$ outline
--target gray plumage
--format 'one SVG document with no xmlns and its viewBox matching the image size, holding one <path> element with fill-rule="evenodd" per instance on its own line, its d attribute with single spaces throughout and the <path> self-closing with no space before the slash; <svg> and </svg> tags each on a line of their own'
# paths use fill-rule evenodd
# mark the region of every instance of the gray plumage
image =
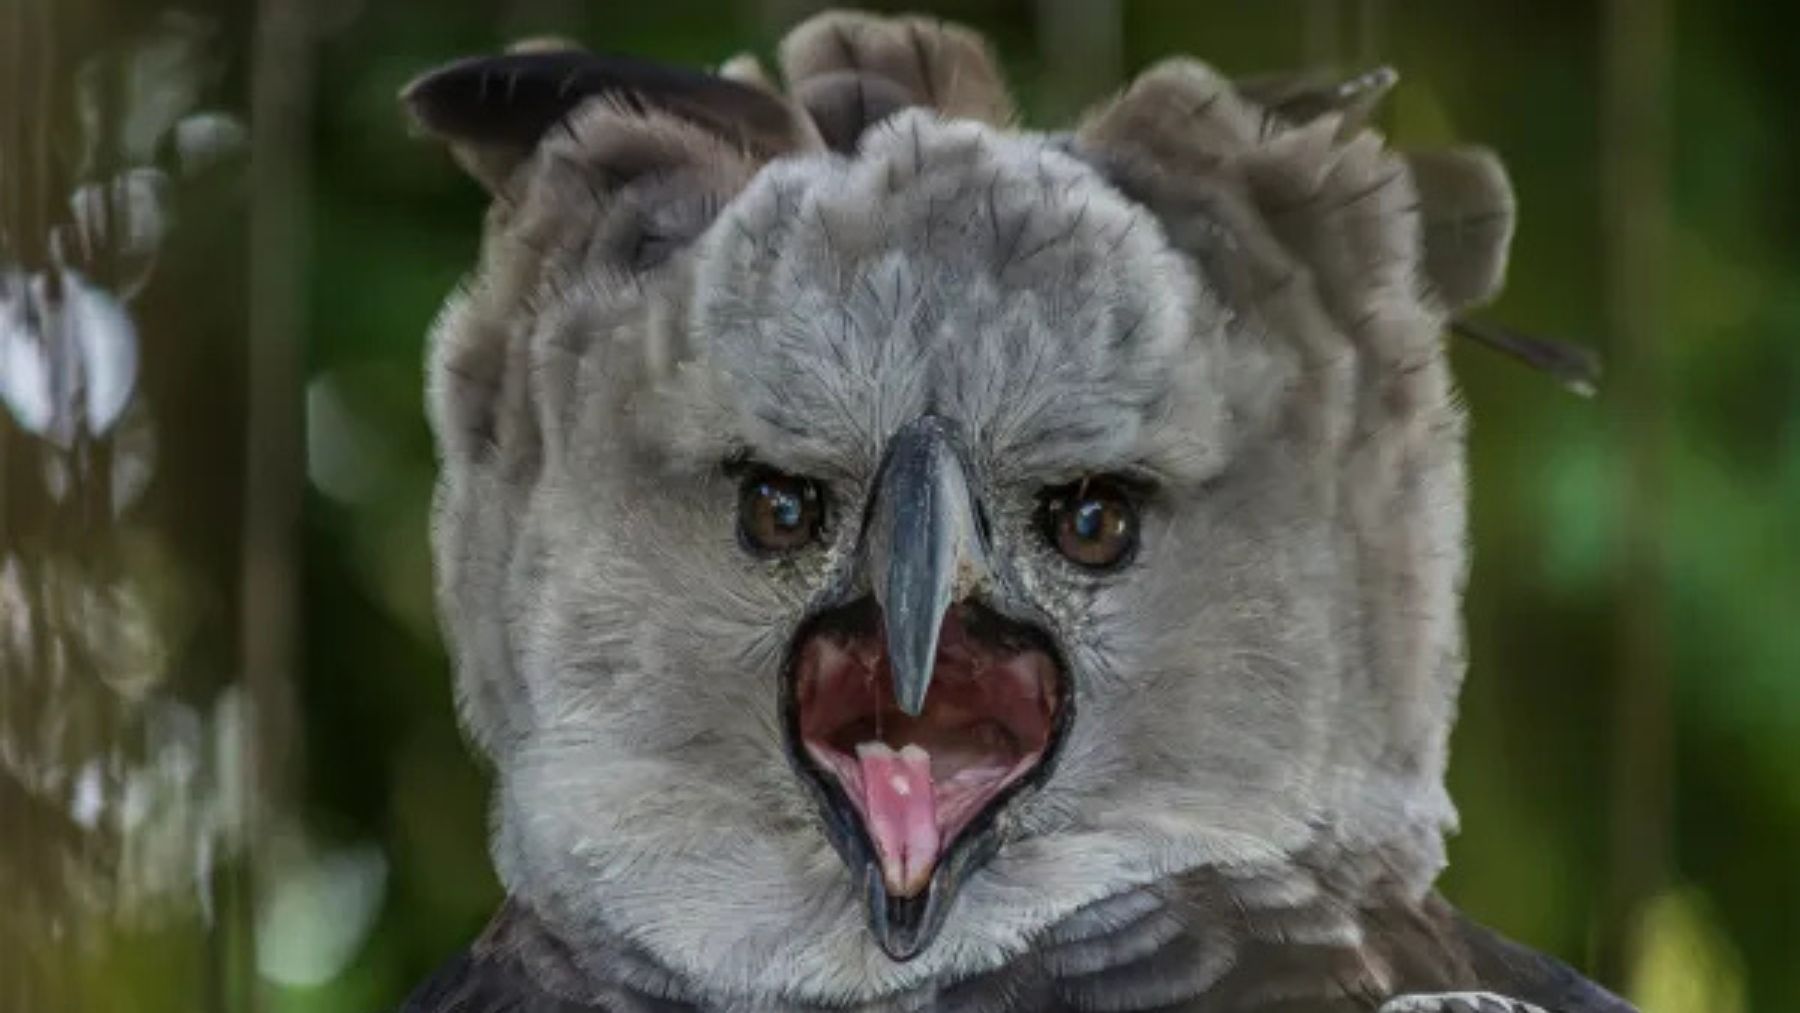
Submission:
<svg viewBox="0 0 1800 1013">
<path fill-rule="evenodd" d="M 746 59 L 714 78 L 559 52 L 453 66 L 410 89 L 412 110 L 494 193 L 480 264 L 440 317 L 430 345 L 431 413 L 443 459 L 434 530 L 440 597 L 465 725 L 496 771 L 493 853 L 510 901 L 485 938 L 416 995 L 412 1010 L 1371 1010 L 1401 993 L 1497 990 L 1557 1013 L 1627 1009 L 1559 966 L 1470 927 L 1431 892 L 1456 815 L 1443 787 L 1446 743 L 1465 660 L 1458 612 L 1465 569 L 1463 424 L 1440 337 L 1450 316 L 1498 289 L 1512 226 L 1512 195 L 1497 161 L 1484 151 L 1398 155 L 1364 127 L 1370 89 L 1267 82 L 1241 90 L 1194 60 L 1159 64 L 1067 134 L 1019 131 L 994 62 L 973 33 L 930 21 L 832 13 L 798 27 L 781 49 L 785 94 Z M 867 928 L 862 887 L 826 836 L 784 741 L 783 659 L 821 601 L 867 590 L 861 525 L 893 433 L 926 414 L 954 427 L 987 540 L 985 593 L 1007 615 L 1031 615 L 1066 663 L 1073 710 L 1050 776 L 1021 792 L 995 817 L 993 853 L 968 875 L 934 939 L 910 960 L 892 959 Z M 1113 574 L 1080 571 L 1048 549 L 1033 516 L 1041 489 L 1110 473 L 1145 481 L 1134 562 Z M 779 560 L 744 551 L 731 463 L 747 459 L 822 483 L 832 500 L 818 545 Z M 1488 1008 L 1467 996 L 1394 1009 Z"/>
</svg>

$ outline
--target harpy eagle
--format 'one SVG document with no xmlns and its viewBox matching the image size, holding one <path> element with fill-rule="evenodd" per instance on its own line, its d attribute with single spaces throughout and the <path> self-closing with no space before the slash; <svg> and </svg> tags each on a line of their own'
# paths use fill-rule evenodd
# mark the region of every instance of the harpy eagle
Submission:
<svg viewBox="0 0 1800 1013">
<path fill-rule="evenodd" d="M 1466 562 L 1463 422 L 1443 351 L 1447 323 L 1498 290 L 1514 217 L 1507 178 L 1485 151 L 1395 153 L 1365 123 L 1388 73 L 1333 86 L 1295 78 L 1232 83 L 1193 59 L 1162 62 L 1066 132 L 1021 129 L 992 57 L 974 33 L 936 21 L 832 12 L 801 24 L 780 47 L 782 89 L 746 58 L 708 74 L 543 44 L 443 67 L 406 90 L 411 114 L 493 193 L 479 266 L 442 312 L 430 345 L 431 414 L 443 462 L 433 527 L 440 600 L 465 725 L 497 775 L 492 850 L 508 899 L 482 938 L 420 987 L 406 1008 L 421 1013 L 628 1011 L 1081 1011 L 1613 1013 L 1630 1007 L 1569 970 L 1466 921 L 1432 890 L 1455 814 L 1442 780 L 1465 649 L 1458 615 Z"/>
</svg>

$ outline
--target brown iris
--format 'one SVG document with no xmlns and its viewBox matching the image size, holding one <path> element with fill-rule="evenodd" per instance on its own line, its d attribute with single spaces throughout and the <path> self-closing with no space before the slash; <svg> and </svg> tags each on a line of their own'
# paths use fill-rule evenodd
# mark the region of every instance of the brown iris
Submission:
<svg viewBox="0 0 1800 1013">
<path fill-rule="evenodd" d="M 1083 567 L 1099 570 L 1119 566 L 1129 558 L 1138 541 L 1138 518 L 1135 504 L 1120 486 L 1104 478 L 1092 478 L 1046 491 L 1043 498 L 1042 517 L 1046 537 L 1063 556 Z"/>
<path fill-rule="evenodd" d="M 808 545 L 818 537 L 823 522 L 823 498 L 817 483 L 809 479 L 789 475 L 770 469 L 758 468 L 745 478 L 740 491 L 740 529 L 745 542 L 756 551 L 769 554 L 789 553 Z"/>
</svg>

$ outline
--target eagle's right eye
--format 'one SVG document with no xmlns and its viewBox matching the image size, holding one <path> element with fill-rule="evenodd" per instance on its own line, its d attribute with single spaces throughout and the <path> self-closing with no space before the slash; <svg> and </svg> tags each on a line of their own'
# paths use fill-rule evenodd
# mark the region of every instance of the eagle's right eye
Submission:
<svg viewBox="0 0 1800 1013">
<path fill-rule="evenodd" d="M 739 522 L 742 538 L 750 548 L 762 554 L 785 554 L 804 547 L 817 539 L 823 526 L 824 506 L 821 490 L 815 481 L 782 473 L 769 468 L 757 468 L 744 478 L 740 493 Z"/>
</svg>

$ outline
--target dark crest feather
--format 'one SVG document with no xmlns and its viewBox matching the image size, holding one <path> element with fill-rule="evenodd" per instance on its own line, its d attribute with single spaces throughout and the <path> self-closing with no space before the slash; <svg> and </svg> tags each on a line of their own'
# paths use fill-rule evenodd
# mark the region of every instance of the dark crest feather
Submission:
<svg viewBox="0 0 1800 1013">
<path fill-rule="evenodd" d="M 705 72 L 626 57 L 566 50 L 525 52 L 461 60 L 421 76 L 403 91 L 402 97 L 421 127 L 457 146 L 499 156 L 500 165 L 514 164 L 526 158 L 545 134 L 588 99 L 605 96 L 635 110 L 664 112 L 694 123 L 760 156 L 768 157 L 793 147 L 798 139 L 792 109 L 768 91 Z"/>
<path fill-rule="evenodd" d="M 1453 333 L 1511 357 L 1550 376 L 1570 392 L 1590 398 L 1597 392 L 1603 366 L 1598 354 L 1588 348 L 1557 340 L 1530 335 L 1502 325 L 1465 318 L 1453 321 L 1451 327 Z"/>
<path fill-rule="evenodd" d="M 1343 136 L 1348 136 L 1368 124 L 1382 101 L 1398 82 L 1398 73 L 1392 67 L 1380 66 L 1346 79 L 1338 79 L 1315 74 L 1275 74 L 1237 80 L 1233 85 L 1240 95 L 1262 106 L 1288 123 L 1305 123 L 1331 112 L 1344 116 Z"/>
</svg>

